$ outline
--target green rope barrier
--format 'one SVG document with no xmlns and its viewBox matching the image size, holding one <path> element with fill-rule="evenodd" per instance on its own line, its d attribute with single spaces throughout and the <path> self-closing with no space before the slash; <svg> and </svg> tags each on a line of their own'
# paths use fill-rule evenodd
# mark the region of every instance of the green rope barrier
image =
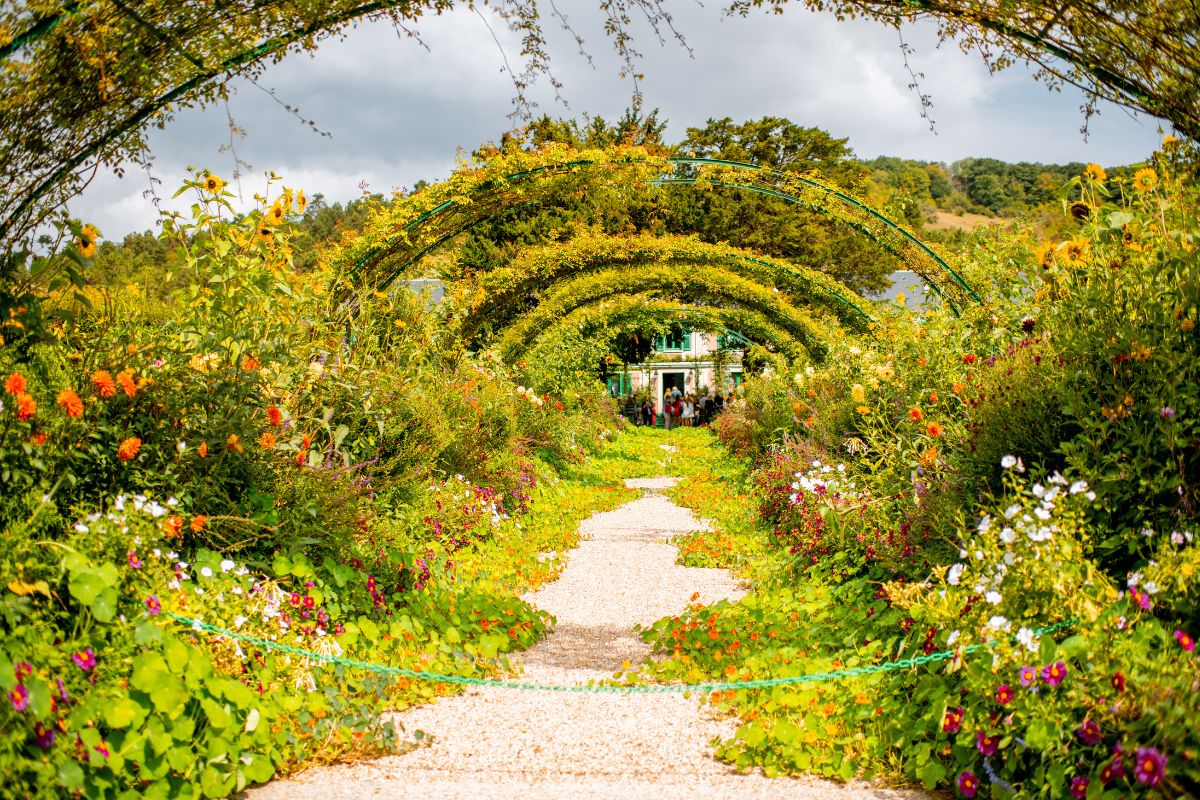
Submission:
<svg viewBox="0 0 1200 800">
<path fill-rule="evenodd" d="M 836 680 L 849 677 L 858 677 L 902 669 L 909 669 L 994 647 L 998 642 L 974 644 L 961 649 L 922 655 L 881 664 L 847 668 L 788 677 L 761 679 L 746 681 L 691 684 L 623 685 L 601 684 L 548 684 L 481 678 L 444 674 L 376 664 L 317 652 L 226 629 L 191 618 L 168 612 L 165 616 L 194 630 L 217 634 L 253 645 L 308 659 L 380 674 L 450 684 L 538 691 L 604 693 L 635 693 L 639 694 L 709 692 L 749 689 L 759 689 Z M 1034 636 L 1041 636 L 1075 625 L 1077 617 L 1034 630 Z"/>
</svg>

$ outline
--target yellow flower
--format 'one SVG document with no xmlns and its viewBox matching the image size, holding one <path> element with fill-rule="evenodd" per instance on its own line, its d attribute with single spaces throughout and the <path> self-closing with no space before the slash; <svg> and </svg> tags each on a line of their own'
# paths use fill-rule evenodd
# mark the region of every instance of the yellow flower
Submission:
<svg viewBox="0 0 1200 800">
<path fill-rule="evenodd" d="M 91 225 L 86 225 L 81 228 L 80 234 L 76 239 L 76 246 L 81 256 L 85 258 L 92 258 L 96 255 L 97 242 L 99 237 L 99 233 L 95 227 Z"/>
<path fill-rule="evenodd" d="M 1164 136 L 1161 147 L 1164 151 L 1173 149 L 1180 142 L 1177 138 L 1169 134 Z"/>
<path fill-rule="evenodd" d="M 256 239 L 261 243 L 269 244 L 273 241 L 272 230 L 268 224 L 260 224 L 256 230 Z"/>
<path fill-rule="evenodd" d="M 862 384 L 855 384 L 852 388 L 851 393 L 851 397 L 854 402 L 858 404 L 862 404 L 865 403 L 865 390 Z"/>
<path fill-rule="evenodd" d="M 1184 318 L 1180 323 L 1180 327 L 1182 331 L 1186 333 L 1192 331 L 1194 327 L 1194 321 L 1188 318 Z"/>
<path fill-rule="evenodd" d="M 221 192 L 225 184 L 223 180 L 217 176 L 207 172 L 204 179 L 204 189 L 211 194 L 215 195 Z"/>
<path fill-rule="evenodd" d="M 864 405 L 856 405 L 856 410 L 859 414 L 866 415 L 871 414 L 871 409 Z"/>
<path fill-rule="evenodd" d="M 1090 242 L 1084 239 L 1073 239 L 1065 243 L 1062 250 L 1064 261 L 1067 267 L 1077 268 L 1085 266 L 1091 259 L 1092 252 Z"/>
<path fill-rule="evenodd" d="M 295 205 L 297 212 L 303 214 L 306 208 L 307 200 L 304 194 L 303 190 L 297 190 L 295 196 Z"/>
<path fill-rule="evenodd" d="M 1142 192 L 1147 192 L 1152 190 L 1157 186 L 1158 180 L 1158 176 L 1154 169 L 1146 167 L 1136 171 L 1133 178 L 1133 184 L 1135 189 Z"/>
<path fill-rule="evenodd" d="M 1107 175 L 1105 170 L 1097 164 L 1093 163 L 1089 163 L 1085 170 L 1085 174 L 1089 181 L 1100 183 L 1107 180 Z"/>
<path fill-rule="evenodd" d="M 1051 243 L 1044 243 L 1035 249 L 1034 254 L 1037 261 L 1044 269 L 1050 269 L 1054 267 L 1055 263 L 1055 246 Z"/>
<path fill-rule="evenodd" d="M 264 217 L 265 224 L 273 226 L 277 225 L 285 219 L 287 213 L 285 208 L 280 202 L 276 202 L 266 213 Z"/>
</svg>

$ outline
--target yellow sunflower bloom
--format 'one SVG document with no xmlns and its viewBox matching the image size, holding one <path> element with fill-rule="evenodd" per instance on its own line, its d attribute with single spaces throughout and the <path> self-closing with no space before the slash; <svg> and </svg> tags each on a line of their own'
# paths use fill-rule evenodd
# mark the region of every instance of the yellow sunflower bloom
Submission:
<svg viewBox="0 0 1200 800">
<path fill-rule="evenodd" d="M 1062 254 L 1063 260 L 1066 266 L 1072 268 L 1079 268 L 1085 266 L 1090 262 L 1092 255 L 1092 250 L 1090 242 L 1084 239 L 1072 239 L 1065 243 L 1062 249 Z"/>
<path fill-rule="evenodd" d="M 1034 254 L 1036 261 L 1045 269 L 1052 269 L 1055 265 L 1055 246 L 1051 243 L 1044 243 L 1035 249 Z"/>
<path fill-rule="evenodd" d="M 1107 181 L 1106 171 L 1099 165 L 1094 163 L 1089 163 L 1086 167 L 1085 174 L 1089 181 L 1100 183 Z"/>
<path fill-rule="evenodd" d="M 264 215 L 264 220 L 267 225 L 277 225 L 284 221 L 287 212 L 285 208 L 280 202 L 276 202 Z"/>
<path fill-rule="evenodd" d="M 1135 189 L 1141 192 L 1148 192 L 1154 189 L 1158 183 L 1158 176 L 1154 169 L 1146 167 L 1136 171 L 1133 178 L 1133 184 Z"/>
<path fill-rule="evenodd" d="M 295 194 L 295 204 L 297 212 L 302 214 L 305 212 L 307 201 L 303 190 L 297 190 Z"/>
<path fill-rule="evenodd" d="M 86 225 L 81 228 L 80 234 L 76 239 L 76 245 L 79 252 L 84 258 L 92 258 L 96 255 L 97 243 L 100 234 L 95 227 L 91 225 Z"/>
<path fill-rule="evenodd" d="M 204 189 L 211 194 L 215 195 L 221 192 L 226 183 L 219 177 L 208 172 L 204 178 Z"/>
<path fill-rule="evenodd" d="M 256 240 L 262 243 L 268 244 L 272 242 L 273 236 L 270 226 L 266 224 L 260 224 L 256 229 Z"/>
</svg>

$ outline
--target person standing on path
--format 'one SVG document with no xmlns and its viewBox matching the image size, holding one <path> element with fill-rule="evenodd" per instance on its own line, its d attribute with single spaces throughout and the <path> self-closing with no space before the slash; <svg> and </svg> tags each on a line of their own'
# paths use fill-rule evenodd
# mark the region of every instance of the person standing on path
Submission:
<svg viewBox="0 0 1200 800">
<path fill-rule="evenodd" d="M 691 395 L 682 400 L 681 416 L 682 424 L 686 427 L 692 427 L 694 422 L 695 407 Z"/>
<path fill-rule="evenodd" d="M 674 416 L 673 411 L 673 400 L 671 390 L 667 390 L 664 395 L 663 404 L 664 427 L 668 430 L 672 429 Z"/>
</svg>

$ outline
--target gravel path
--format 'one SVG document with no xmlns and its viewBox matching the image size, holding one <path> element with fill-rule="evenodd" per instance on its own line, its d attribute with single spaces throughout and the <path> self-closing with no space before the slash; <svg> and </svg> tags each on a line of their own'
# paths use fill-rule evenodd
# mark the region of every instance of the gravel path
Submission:
<svg viewBox="0 0 1200 800">
<path fill-rule="evenodd" d="M 533 692 L 484 687 L 400 714 L 406 732 L 421 730 L 433 737 L 432 745 L 404 754 L 353 764 L 315 769 L 248 792 L 250 800 L 278 800 L 394 798 L 553 800 L 561 798 L 738 798 L 917 798 L 917 793 L 833 784 L 813 779 L 769 779 L 759 774 L 741 775 L 709 756 L 711 739 L 733 735 L 737 723 L 708 715 L 695 700 L 678 694 L 634 695 Z M 627 480 L 628 486 L 649 490 L 643 497 L 583 522 L 583 539 L 561 577 L 526 599 L 557 617 L 555 631 L 521 656 L 525 680 L 549 683 L 580 683 L 612 677 L 626 659 L 635 665 L 651 651 L 632 628 L 681 611 L 696 592 L 704 603 L 743 594 L 725 570 L 678 567 L 677 550 L 665 540 L 705 524 L 654 490 L 673 486 L 674 478 Z"/>
</svg>

